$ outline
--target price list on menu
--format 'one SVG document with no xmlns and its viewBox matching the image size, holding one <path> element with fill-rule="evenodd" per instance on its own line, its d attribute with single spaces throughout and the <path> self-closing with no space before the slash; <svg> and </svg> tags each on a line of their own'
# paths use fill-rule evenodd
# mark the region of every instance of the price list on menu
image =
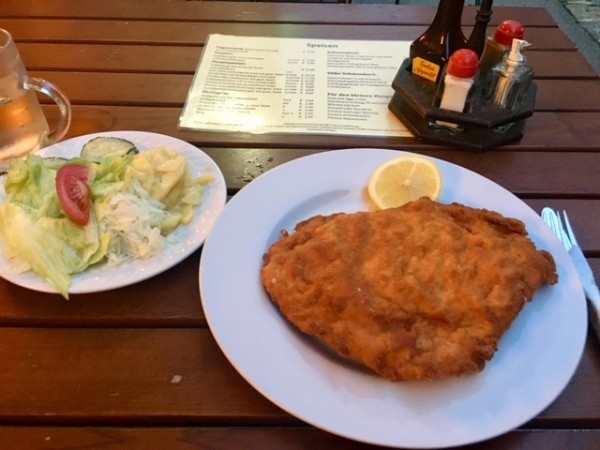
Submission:
<svg viewBox="0 0 600 450">
<path fill-rule="evenodd" d="M 408 56 L 410 41 L 370 41 L 251 37 L 220 35 L 210 35 L 197 68 L 179 123 L 180 128 L 220 131 L 312 133 L 383 136 L 411 136 L 410 132 L 387 108 L 393 93 L 391 84 L 404 58 Z"/>
</svg>

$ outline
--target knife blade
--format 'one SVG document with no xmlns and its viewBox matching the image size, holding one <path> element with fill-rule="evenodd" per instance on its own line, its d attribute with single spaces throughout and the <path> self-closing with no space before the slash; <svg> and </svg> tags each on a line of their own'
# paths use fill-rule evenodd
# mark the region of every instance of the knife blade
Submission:
<svg viewBox="0 0 600 450">
<path fill-rule="evenodd" d="M 595 333 L 600 341 L 600 292 L 594 278 L 592 270 L 581 249 L 578 245 L 573 245 L 569 252 L 579 276 L 581 282 L 586 296 L 588 300 L 588 312 L 589 318 Z"/>
</svg>

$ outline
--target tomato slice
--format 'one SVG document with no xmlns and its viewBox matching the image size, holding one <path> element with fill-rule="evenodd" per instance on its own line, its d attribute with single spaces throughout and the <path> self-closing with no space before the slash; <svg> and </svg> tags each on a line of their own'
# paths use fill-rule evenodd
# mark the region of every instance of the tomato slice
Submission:
<svg viewBox="0 0 600 450">
<path fill-rule="evenodd" d="M 78 164 L 71 164 L 63 166 L 59 169 L 56 175 L 56 189 L 58 198 L 65 213 L 70 220 L 80 225 L 86 225 L 89 221 L 91 209 L 91 201 L 90 197 L 91 191 L 89 186 L 91 171 L 87 166 Z"/>
</svg>

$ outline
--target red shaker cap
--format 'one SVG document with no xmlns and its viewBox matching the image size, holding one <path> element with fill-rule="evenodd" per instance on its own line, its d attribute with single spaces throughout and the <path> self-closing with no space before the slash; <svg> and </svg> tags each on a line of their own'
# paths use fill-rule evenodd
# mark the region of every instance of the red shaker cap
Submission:
<svg viewBox="0 0 600 450">
<path fill-rule="evenodd" d="M 500 44 L 505 46 L 510 47 L 514 38 L 523 39 L 524 35 L 524 29 L 523 25 L 519 22 L 515 20 L 506 20 L 501 23 L 497 28 L 494 36 L 494 40 Z"/>
<path fill-rule="evenodd" d="M 464 48 L 455 51 L 450 57 L 447 68 L 447 73 L 453 76 L 461 78 L 470 78 L 474 77 L 479 66 L 479 58 L 476 52 L 470 49 Z"/>
</svg>

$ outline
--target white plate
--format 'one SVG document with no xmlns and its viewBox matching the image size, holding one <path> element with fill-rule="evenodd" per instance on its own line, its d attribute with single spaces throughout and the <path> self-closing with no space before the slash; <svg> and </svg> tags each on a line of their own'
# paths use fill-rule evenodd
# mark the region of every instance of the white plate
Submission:
<svg viewBox="0 0 600 450">
<path fill-rule="evenodd" d="M 582 354 L 587 329 L 585 300 L 582 289 L 570 259 L 550 230 L 528 206 L 502 187 L 479 175 L 455 165 L 437 159 L 444 179 L 443 203 L 457 201 L 475 207 L 484 207 L 523 220 L 536 246 L 551 251 L 557 261 L 560 281 L 556 286 L 542 288 L 524 309 L 502 340 L 498 351 L 481 374 L 434 382 L 390 382 L 350 367 L 322 352 L 305 337 L 288 325 L 266 296 L 259 278 L 263 254 L 283 229 L 292 230 L 296 223 L 311 216 L 342 211 L 349 212 L 367 209 L 364 193 L 370 174 L 383 162 L 398 156 L 403 152 L 374 149 L 354 149 L 323 153 L 305 157 L 280 166 L 262 175 L 243 189 L 228 203 L 205 243 L 200 264 L 200 290 L 205 313 L 216 340 L 231 363 L 253 387 L 284 410 L 317 427 L 356 440 L 380 445 L 419 448 L 449 447 L 481 441 L 511 430 L 539 414 L 558 396 L 570 379 Z"/>
<path fill-rule="evenodd" d="M 147 260 L 139 260 L 125 263 L 113 268 L 99 265 L 74 276 L 69 292 L 74 294 L 104 291 L 136 283 L 154 276 L 170 268 L 187 257 L 201 246 L 210 230 L 223 209 L 226 199 L 226 188 L 223 176 L 215 162 L 206 154 L 191 144 L 172 137 L 154 133 L 131 131 L 97 133 L 81 136 L 52 145 L 37 152 L 41 156 L 53 156 L 71 158 L 79 155 L 84 144 L 95 137 L 102 136 L 118 137 L 132 141 L 141 152 L 161 146 L 174 150 L 187 158 L 193 175 L 210 174 L 214 175 L 214 181 L 206 187 L 203 203 L 196 212 L 193 222 L 176 230 L 171 235 L 167 247 L 159 254 Z M 42 292 L 56 292 L 56 290 L 34 272 L 15 273 L 0 252 L 0 276 L 17 285 Z M 4 182 L 0 188 L 0 202 L 5 202 Z"/>
</svg>

